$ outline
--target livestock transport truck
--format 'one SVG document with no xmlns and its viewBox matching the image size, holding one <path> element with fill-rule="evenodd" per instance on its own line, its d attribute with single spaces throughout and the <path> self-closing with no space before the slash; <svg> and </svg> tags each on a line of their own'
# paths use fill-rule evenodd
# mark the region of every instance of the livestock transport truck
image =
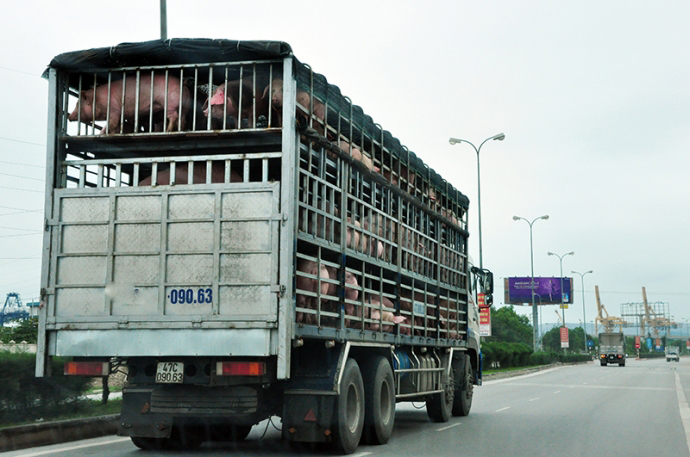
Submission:
<svg viewBox="0 0 690 457">
<path fill-rule="evenodd" d="M 323 442 L 342 453 L 353 453 L 360 442 L 385 444 L 392 434 L 396 402 L 425 402 L 430 420 L 441 422 L 470 413 L 474 385 L 480 385 L 482 373 L 478 321 L 478 292 L 491 304 L 493 274 L 472 266 L 468 254 L 468 199 L 363 112 L 325 78 L 297 60 L 286 42 L 172 39 L 66 53 L 54 58 L 45 73 L 49 83 L 49 133 L 37 376 L 48 376 L 51 357 L 68 357 L 64 370 L 67 375 L 102 376 L 123 368 L 127 375 L 118 435 L 129 436 L 139 448 L 197 448 L 207 439 L 243 440 L 257 423 L 273 416 L 281 417 L 283 439 L 290 444 Z"/>
</svg>

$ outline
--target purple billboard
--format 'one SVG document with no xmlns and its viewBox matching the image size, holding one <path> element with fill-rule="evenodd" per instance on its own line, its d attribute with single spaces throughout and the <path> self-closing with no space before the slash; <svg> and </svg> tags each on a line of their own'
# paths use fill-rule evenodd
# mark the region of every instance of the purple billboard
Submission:
<svg viewBox="0 0 690 457">
<path fill-rule="evenodd" d="M 536 305 L 557 304 L 561 304 L 561 277 L 534 277 L 534 301 Z M 505 304 L 532 304 L 532 297 L 530 287 L 531 277 L 512 277 L 510 278 L 504 278 Z M 563 292 L 562 302 L 569 304 L 573 303 L 572 285 L 572 278 L 564 277 L 562 279 L 564 294 Z"/>
</svg>

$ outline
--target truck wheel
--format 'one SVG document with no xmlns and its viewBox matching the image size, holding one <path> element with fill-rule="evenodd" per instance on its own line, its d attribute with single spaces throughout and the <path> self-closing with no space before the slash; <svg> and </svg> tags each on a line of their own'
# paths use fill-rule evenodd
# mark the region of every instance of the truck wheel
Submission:
<svg viewBox="0 0 690 457">
<path fill-rule="evenodd" d="M 252 426 L 240 425 L 232 425 L 228 430 L 227 436 L 229 436 L 231 442 L 239 442 L 244 440 L 248 436 L 252 429 Z"/>
<path fill-rule="evenodd" d="M 334 424 L 334 445 L 337 451 L 344 454 L 351 454 L 356 450 L 362 435 L 364 420 L 364 409 L 365 397 L 362 376 L 357 362 L 353 359 L 348 359 L 345 366 L 336 407 L 336 424 Z"/>
<path fill-rule="evenodd" d="M 362 439 L 364 443 L 378 445 L 387 443 L 392 434 L 395 416 L 395 396 L 393 372 L 390 363 L 385 357 L 380 356 L 367 360 L 362 366 L 362 372 L 365 400 L 365 413 Z"/>
<path fill-rule="evenodd" d="M 428 416 L 433 422 L 448 422 L 452 412 L 454 400 L 454 392 L 455 388 L 453 380 L 453 372 L 451 368 L 448 378 L 443 381 L 443 391 L 440 393 L 434 394 L 428 397 L 426 404 Z"/>
<path fill-rule="evenodd" d="M 197 449 L 202 445 L 204 440 L 198 430 L 193 428 L 177 428 L 173 427 L 170 438 L 164 439 L 163 449 L 176 450 L 176 451 L 187 450 L 193 450 Z"/>
<path fill-rule="evenodd" d="M 624 367 L 625 365 L 625 361 L 621 362 L 619 364 L 620 367 Z"/>
<path fill-rule="evenodd" d="M 136 437 L 131 437 L 132 443 L 137 447 L 143 450 L 159 450 L 166 449 L 165 444 L 167 440 L 166 438 L 158 438 Z"/>
<path fill-rule="evenodd" d="M 607 366 L 607 363 L 603 361 L 601 362 L 601 366 Z"/>
<path fill-rule="evenodd" d="M 455 390 L 452 407 L 452 412 L 453 416 L 467 416 L 469 413 L 471 408 L 473 396 L 473 380 L 472 369 L 469 357 L 470 356 L 464 355 L 464 360 L 462 364 L 461 372 L 459 373 L 460 381 L 459 388 Z"/>
</svg>

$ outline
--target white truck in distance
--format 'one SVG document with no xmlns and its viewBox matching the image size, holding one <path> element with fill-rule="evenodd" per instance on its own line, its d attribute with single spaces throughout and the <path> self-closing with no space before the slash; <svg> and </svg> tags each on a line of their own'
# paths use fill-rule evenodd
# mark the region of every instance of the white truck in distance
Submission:
<svg viewBox="0 0 690 457">
<path fill-rule="evenodd" d="M 668 348 L 667 346 L 665 353 L 666 361 L 668 362 L 672 361 L 679 362 L 680 357 L 679 356 L 680 352 L 680 348 L 676 346 L 669 346 Z"/>
<path fill-rule="evenodd" d="M 104 376 L 120 367 L 128 372 L 118 434 L 130 437 L 138 448 L 193 449 L 208 440 L 243 440 L 254 425 L 274 415 L 281 418 L 283 439 L 289 443 L 325 442 L 341 453 L 354 453 L 360 442 L 386 444 L 393 432 L 396 402 L 425 402 L 429 419 L 440 422 L 469 414 L 475 387 L 482 379 L 477 290 L 491 303 L 493 274 L 471 266 L 468 254 L 468 199 L 319 74 L 295 58 L 287 42 L 172 39 L 66 53 L 54 58 L 47 71 L 50 102 L 45 219 L 37 376 L 49 376 L 50 357 L 68 357 L 67 375 Z"/>
</svg>

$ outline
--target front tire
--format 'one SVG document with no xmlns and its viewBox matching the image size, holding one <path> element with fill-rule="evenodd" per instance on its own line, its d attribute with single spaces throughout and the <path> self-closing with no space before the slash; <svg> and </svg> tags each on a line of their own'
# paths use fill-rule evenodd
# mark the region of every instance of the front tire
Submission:
<svg viewBox="0 0 690 457">
<path fill-rule="evenodd" d="M 459 373 L 458 373 L 460 382 L 458 387 L 455 391 L 452 406 L 452 412 L 453 416 L 463 417 L 468 415 L 471 408 L 473 396 L 473 388 L 474 390 L 472 369 L 469 356 L 464 354 L 464 359 Z"/>
<path fill-rule="evenodd" d="M 345 366 L 340 387 L 340 392 L 337 399 L 336 414 L 336 424 L 334 424 L 334 445 L 337 451 L 343 454 L 350 454 L 355 451 L 361 439 L 363 428 L 365 412 L 365 396 L 362 376 L 357 362 L 353 359 L 348 359 Z"/>
<path fill-rule="evenodd" d="M 394 427 L 395 413 L 395 401 L 394 378 L 390 362 L 384 357 L 380 356 L 366 361 L 362 366 L 362 373 L 365 398 L 365 413 L 362 439 L 364 443 L 378 445 L 385 444 L 389 441 Z"/>
</svg>

